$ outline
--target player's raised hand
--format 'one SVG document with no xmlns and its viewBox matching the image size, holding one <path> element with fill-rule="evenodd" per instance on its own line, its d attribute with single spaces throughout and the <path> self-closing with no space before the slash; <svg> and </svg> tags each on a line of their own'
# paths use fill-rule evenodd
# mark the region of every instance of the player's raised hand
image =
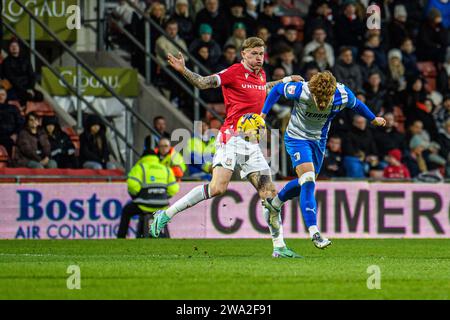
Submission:
<svg viewBox="0 0 450 320">
<path fill-rule="evenodd" d="M 379 126 L 384 127 L 386 124 L 386 120 L 382 117 L 377 117 L 370 123 L 375 126 Z"/>
<path fill-rule="evenodd" d="M 184 57 L 181 52 L 178 52 L 178 57 L 176 57 L 169 53 L 167 57 L 169 65 L 177 71 L 181 73 L 184 71 L 185 65 L 185 61 Z"/>
</svg>

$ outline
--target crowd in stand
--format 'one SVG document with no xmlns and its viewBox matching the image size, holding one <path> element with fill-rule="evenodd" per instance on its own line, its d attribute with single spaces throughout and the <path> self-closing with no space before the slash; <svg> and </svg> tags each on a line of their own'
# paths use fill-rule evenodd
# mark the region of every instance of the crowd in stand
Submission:
<svg viewBox="0 0 450 320">
<path fill-rule="evenodd" d="M 177 54 L 179 50 L 172 42 L 176 42 L 211 71 L 203 75 L 221 71 L 239 61 L 241 43 L 248 36 L 258 36 L 266 42 L 265 70 L 269 81 L 282 79 L 285 75 L 300 74 L 307 80 L 318 71 L 331 70 L 339 82 L 344 83 L 377 114 L 387 118 L 387 127 L 375 129 L 362 118 L 347 110 L 340 113 L 333 122 L 321 175 L 325 178 L 383 176 L 387 178 L 450 177 L 450 60 L 449 45 L 450 9 L 446 1 L 438 0 L 409 1 L 403 0 L 376 1 L 360 0 L 279 1 L 245 0 L 206 0 L 142 1 L 134 0 L 149 16 L 165 30 L 167 37 L 152 27 L 150 35 L 150 45 L 159 62 L 152 64 L 152 81 L 163 90 L 167 97 L 191 118 L 193 113 L 192 101 L 170 79 L 161 66 L 167 66 L 166 57 L 168 53 Z M 76 150 L 68 136 L 60 127 L 55 117 L 41 118 L 38 114 L 25 112 L 27 101 L 42 101 L 42 94 L 35 88 L 36 76 L 29 60 L 21 53 L 18 41 L 11 41 L 8 48 L 8 57 L 0 64 L 0 143 L 10 155 L 13 166 L 40 168 L 68 167 L 101 168 L 114 168 L 102 121 L 93 115 L 84 121 L 85 130 L 80 137 L 80 149 Z M 210 170 L 210 163 L 205 162 L 198 168 L 186 166 L 175 154 L 170 142 L 164 118 L 158 116 L 153 123 L 163 138 L 148 136 L 144 149 L 156 149 L 162 161 L 166 161 L 178 178 L 197 171 L 207 178 Z M 125 1 L 119 0 L 113 14 L 115 21 L 144 43 L 144 19 Z M 281 99 L 268 119 L 274 127 L 284 130 L 293 104 Z M 190 141 L 192 157 L 211 151 L 210 136 L 198 136 Z M 366 12 L 370 4 L 377 4 L 381 12 L 381 28 L 369 28 Z M 131 54 L 133 65 L 140 71 L 144 70 L 145 56 L 129 42 L 123 41 Z M 200 92 L 202 99 L 211 104 L 223 103 L 220 88 Z M 191 66 L 192 60 L 186 57 L 187 63 Z M 12 106 L 9 101 L 18 101 Z M 206 127 L 210 119 L 203 122 Z"/>
<path fill-rule="evenodd" d="M 387 178 L 415 178 L 430 175 L 450 177 L 450 80 L 450 54 L 449 45 L 450 9 L 447 1 L 437 0 L 410 1 L 402 0 L 377 1 L 363 0 L 274 1 L 270 0 L 211 0 L 134 1 L 167 32 L 168 38 L 154 29 L 151 34 L 151 48 L 163 66 L 167 66 L 166 57 L 168 53 L 177 54 L 179 50 L 172 41 L 189 52 L 213 73 L 218 72 L 239 61 L 241 43 L 247 36 L 258 36 L 267 43 L 265 70 L 269 80 L 278 80 L 286 75 L 299 74 L 308 80 L 315 72 L 331 70 L 339 82 L 346 84 L 375 114 L 384 116 L 388 120 L 385 128 L 374 129 L 364 119 L 347 110 L 338 115 L 332 125 L 327 152 L 321 175 L 325 177 L 356 177 L 383 176 Z M 152 64 L 153 80 L 182 111 L 192 117 L 192 101 L 186 98 L 158 65 Z M 144 20 L 124 1 L 119 1 L 115 16 L 143 42 Z M 280 101 L 275 113 L 269 119 L 275 127 L 285 128 L 292 106 L 289 102 Z M 379 5 L 381 19 L 380 27 L 370 27 L 366 8 L 373 4 Z M 221 89 L 202 91 L 201 96 L 207 103 L 222 103 Z M 134 65 L 143 70 L 144 58 L 130 46 Z M 192 62 L 186 57 L 188 65 Z"/>
</svg>

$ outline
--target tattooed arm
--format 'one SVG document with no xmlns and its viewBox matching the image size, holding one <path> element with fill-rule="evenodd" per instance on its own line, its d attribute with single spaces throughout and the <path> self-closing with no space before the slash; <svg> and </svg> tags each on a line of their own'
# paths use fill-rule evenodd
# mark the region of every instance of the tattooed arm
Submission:
<svg viewBox="0 0 450 320">
<path fill-rule="evenodd" d="M 190 83 L 200 89 L 204 89 L 215 88 L 219 87 L 219 80 L 216 75 L 206 76 L 202 76 L 188 69 L 185 65 L 185 61 L 183 56 L 179 51 L 177 58 L 171 54 L 168 54 L 168 61 L 169 65 L 173 67 L 177 71 L 183 75 Z"/>
</svg>

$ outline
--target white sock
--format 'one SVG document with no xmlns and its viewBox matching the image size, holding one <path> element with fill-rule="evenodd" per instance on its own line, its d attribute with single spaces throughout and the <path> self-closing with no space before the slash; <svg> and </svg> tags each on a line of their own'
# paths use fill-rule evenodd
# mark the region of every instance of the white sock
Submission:
<svg viewBox="0 0 450 320">
<path fill-rule="evenodd" d="M 272 204 L 276 209 L 280 209 L 284 203 L 285 202 L 283 202 L 279 199 L 278 195 L 276 196 L 272 199 Z"/>
<path fill-rule="evenodd" d="M 310 226 L 308 229 L 310 234 L 311 239 L 315 233 L 319 232 L 319 230 L 317 226 L 316 225 L 312 225 L 314 226 Z"/>
<path fill-rule="evenodd" d="M 264 207 L 263 206 L 263 211 L 264 217 L 268 225 L 272 239 L 273 243 L 273 247 L 285 247 L 286 245 L 284 241 L 283 230 L 281 219 L 281 217 L 279 214 L 279 223 L 280 227 L 278 229 L 273 226 L 269 223 L 269 210 Z"/>
<path fill-rule="evenodd" d="M 189 192 L 187 194 L 177 201 L 165 211 L 167 216 L 171 218 L 178 213 L 186 209 L 195 205 L 200 202 L 209 198 L 210 191 L 209 190 L 209 185 L 202 185 L 196 187 Z"/>
</svg>

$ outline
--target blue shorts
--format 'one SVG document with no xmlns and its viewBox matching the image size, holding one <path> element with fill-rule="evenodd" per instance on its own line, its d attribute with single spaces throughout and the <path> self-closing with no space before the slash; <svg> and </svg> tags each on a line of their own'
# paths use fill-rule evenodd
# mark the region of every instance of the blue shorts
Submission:
<svg viewBox="0 0 450 320">
<path fill-rule="evenodd" d="M 297 166 L 303 163 L 312 162 L 314 166 L 315 172 L 317 174 L 319 173 L 322 165 L 324 156 L 325 148 L 325 143 L 320 141 L 295 139 L 285 134 L 285 143 L 286 149 L 291 158 L 293 168 L 295 169 Z"/>
</svg>

